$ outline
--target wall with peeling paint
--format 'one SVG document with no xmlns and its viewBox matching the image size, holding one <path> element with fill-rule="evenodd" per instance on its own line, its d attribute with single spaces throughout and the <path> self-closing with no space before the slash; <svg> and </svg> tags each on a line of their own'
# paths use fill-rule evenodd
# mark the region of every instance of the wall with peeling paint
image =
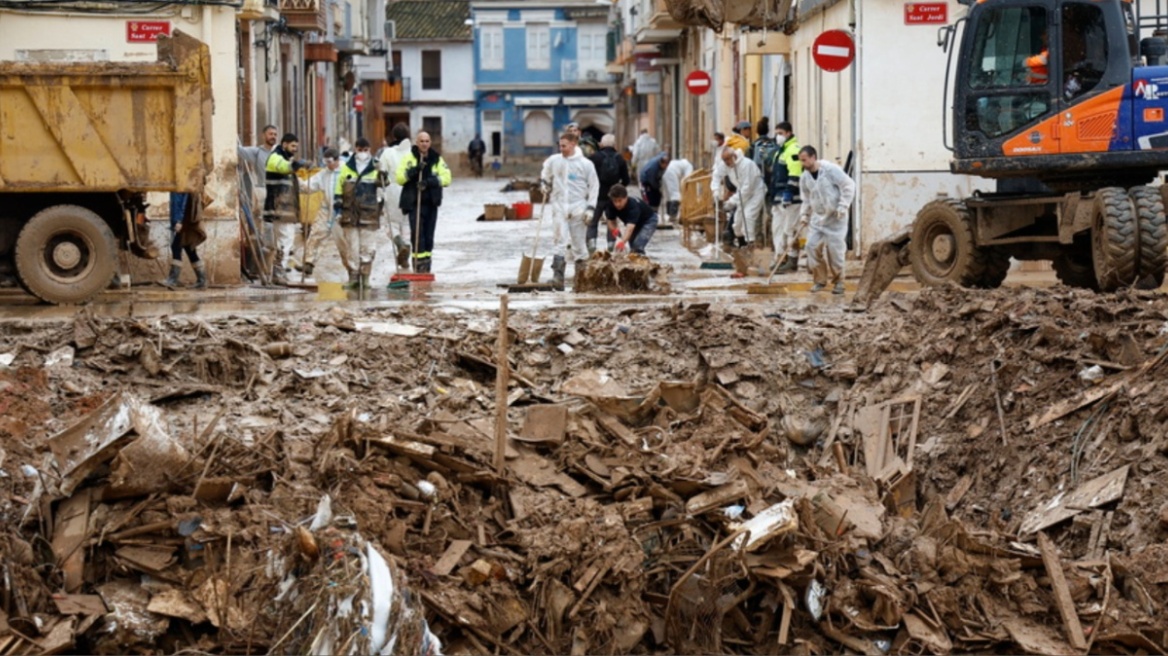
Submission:
<svg viewBox="0 0 1168 656">
<path fill-rule="evenodd" d="M 173 27 L 206 42 L 210 49 L 212 89 L 216 104 L 212 121 L 213 169 L 208 177 L 206 191 L 211 200 L 204 212 L 208 240 L 200 249 L 216 284 L 239 282 L 239 232 L 237 220 L 236 151 L 238 128 L 235 100 L 237 96 L 236 16 L 233 7 L 185 6 L 173 5 L 146 15 L 65 13 L 0 11 L 0 60 L 83 58 L 88 57 L 109 61 L 156 61 L 156 46 L 152 43 L 128 43 L 127 22 L 168 20 Z M 162 264 L 127 256 L 124 260 L 134 278 L 164 277 L 157 273 Z M 151 217 L 166 217 L 166 194 L 152 194 L 149 199 L 152 204 Z M 152 226 L 151 237 L 154 242 L 167 242 L 165 220 Z M 164 259 L 170 251 L 164 248 Z"/>
</svg>

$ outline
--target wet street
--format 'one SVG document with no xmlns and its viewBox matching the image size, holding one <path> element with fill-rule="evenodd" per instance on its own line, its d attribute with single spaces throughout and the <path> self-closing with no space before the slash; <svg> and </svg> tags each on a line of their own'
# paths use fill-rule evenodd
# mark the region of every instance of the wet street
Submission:
<svg viewBox="0 0 1168 656">
<path fill-rule="evenodd" d="M 473 309 L 496 308 L 504 284 L 515 281 L 523 253 L 531 254 L 543 206 L 535 205 L 531 221 L 477 221 L 487 203 L 511 204 L 528 200 L 528 192 L 503 192 L 507 179 L 454 179 L 439 215 L 434 262 L 435 282 L 412 285 L 408 290 L 388 290 L 386 286 L 395 268 L 387 231 L 378 235 L 378 253 L 370 288 L 363 298 L 341 287 L 347 276 L 334 247 L 327 241 L 317 257 L 316 286 L 268 287 L 245 283 L 234 287 L 214 283 L 209 290 L 168 289 L 150 280 L 135 279 L 130 289 L 105 292 L 89 305 L 95 314 L 106 316 L 152 316 L 194 313 L 218 315 L 291 310 L 320 303 L 348 302 L 370 307 L 408 303 L 426 303 Z M 735 279 L 729 269 L 702 269 L 701 250 L 708 247 L 700 233 L 695 231 L 688 249 L 683 243 L 682 229 L 659 229 L 649 247 L 650 258 L 671 268 L 671 293 L 647 295 L 577 295 L 569 291 L 512 295 L 511 304 L 517 308 L 609 304 L 669 304 L 681 299 L 765 303 L 814 300 L 826 308 L 843 308 L 849 301 L 863 264 L 849 261 L 847 276 L 848 295 L 810 294 L 811 278 L 806 271 L 774 277 L 777 294 L 748 294 L 748 286 L 766 282 L 764 275 Z M 71 315 L 74 309 L 40 304 L 17 288 L 0 290 L 0 319 L 54 319 Z M 542 281 L 550 280 L 553 227 L 549 208 L 543 222 L 535 257 L 546 257 Z M 1052 273 L 1012 271 L 1006 285 L 1047 286 L 1055 283 Z M 890 288 L 894 291 L 913 291 L 919 288 L 906 269 Z M 300 280 L 299 272 L 288 273 L 293 283 Z M 570 282 L 574 268 L 569 264 L 567 272 Z"/>
</svg>

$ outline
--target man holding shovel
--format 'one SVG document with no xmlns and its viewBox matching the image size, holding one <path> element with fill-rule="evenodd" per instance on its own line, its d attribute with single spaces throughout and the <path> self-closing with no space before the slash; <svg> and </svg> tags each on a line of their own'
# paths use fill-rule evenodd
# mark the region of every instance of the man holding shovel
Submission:
<svg viewBox="0 0 1168 656">
<path fill-rule="evenodd" d="M 566 266 L 566 247 L 570 245 L 575 263 L 575 273 L 579 275 L 588 256 L 587 239 L 588 223 L 592 220 L 599 192 L 599 181 L 595 167 L 577 146 L 578 140 L 574 133 L 567 132 L 559 138 L 559 153 L 548 158 L 544 163 L 541 174 L 541 186 L 552 208 L 555 238 L 553 248 L 553 284 L 557 290 L 563 290 Z"/>
<path fill-rule="evenodd" d="M 411 241 L 414 248 L 413 259 L 415 273 L 430 273 L 438 208 L 441 204 L 443 195 L 442 189 L 450 185 L 452 177 L 450 169 L 437 151 L 431 148 L 431 136 L 423 130 L 417 134 L 415 145 L 408 154 L 401 158 L 396 171 L 396 182 L 403 187 L 399 206 L 407 215 L 411 230 Z"/>
<path fill-rule="evenodd" d="M 830 282 L 833 286 L 832 293 L 838 295 L 845 294 L 844 271 L 849 210 L 855 197 L 855 183 L 837 164 L 819 159 L 815 148 L 805 145 L 797 154 L 804 170 L 800 179 L 800 189 L 803 202 L 800 214 L 800 221 L 811 225 L 806 246 L 808 254 L 808 266 L 812 273 L 814 282 L 811 292 L 823 291 Z"/>
</svg>

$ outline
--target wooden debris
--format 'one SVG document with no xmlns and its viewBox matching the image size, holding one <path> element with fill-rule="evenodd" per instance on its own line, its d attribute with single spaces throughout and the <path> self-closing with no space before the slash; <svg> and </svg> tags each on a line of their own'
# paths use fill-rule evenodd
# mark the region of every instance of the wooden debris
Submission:
<svg viewBox="0 0 1168 656">
<path fill-rule="evenodd" d="M 1044 564 L 1051 583 L 1059 613 L 1062 618 L 1071 646 L 1076 650 L 1085 650 L 1087 644 L 1074 602 L 1068 589 L 1057 547 L 1053 543 L 1043 532 L 1038 532 L 1038 542 Z"/>
<path fill-rule="evenodd" d="M 432 573 L 438 576 L 444 576 L 450 574 L 473 544 L 471 540 L 453 540 L 443 555 L 431 569 Z"/>
</svg>

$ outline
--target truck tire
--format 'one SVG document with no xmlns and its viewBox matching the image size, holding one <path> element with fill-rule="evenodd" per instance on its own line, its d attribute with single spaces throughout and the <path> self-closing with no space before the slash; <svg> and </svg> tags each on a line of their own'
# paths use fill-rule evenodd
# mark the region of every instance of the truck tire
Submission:
<svg viewBox="0 0 1168 656">
<path fill-rule="evenodd" d="M 1090 250 L 1078 248 L 1068 247 L 1061 252 L 1052 262 L 1052 266 L 1059 280 L 1065 285 L 1072 287 L 1083 288 L 1098 291 L 1099 287 L 1096 277 Z"/>
<path fill-rule="evenodd" d="M 1137 213 L 1140 251 L 1139 256 L 1139 275 L 1142 283 L 1147 283 L 1148 287 L 1157 288 L 1162 285 L 1168 265 L 1168 225 L 1166 221 L 1164 203 L 1159 189 L 1147 186 L 1135 186 L 1128 192 Z"/>
<path fill-rule="evenodd" d="M 1095 213 L 1092 231 L 1092 250 L 1093 264 L 1100 291 L 1108 292 L 1132 285 L 1139 279 L 1139 258 L 1140 252 L 1139 223 L 1133 200 L 1123 188 L 1109 187 L 1097 191 L 1095 198 Z"/>
<path fill-rule="evenodd" d="M 909 244 L 911 267 L 915 278 L 923 285 L 933 286 L 954 283 L 966 287 L 989 288 L 1000 286 L 1009 268 L 1009 257 L 997 249 L 977 246 L 973 232 L 973 215 L 960 199 L 941 199 L 926 204 L 918 213 L 914 223 L 911 240 Z"/>
<path fill-rule="evenodd" d="M 85 302 L 107 287 L 116 270 L 118 249 L 115 237 L 107 223 L 91 210 L 76 205 L 56 205 L 40 211 L 29 220 L 19 234 L 15 249 L 15 261 L 18 275 L 26 289 L 44 301 L 57 304 L 76 304 Z"/>
</svg>

